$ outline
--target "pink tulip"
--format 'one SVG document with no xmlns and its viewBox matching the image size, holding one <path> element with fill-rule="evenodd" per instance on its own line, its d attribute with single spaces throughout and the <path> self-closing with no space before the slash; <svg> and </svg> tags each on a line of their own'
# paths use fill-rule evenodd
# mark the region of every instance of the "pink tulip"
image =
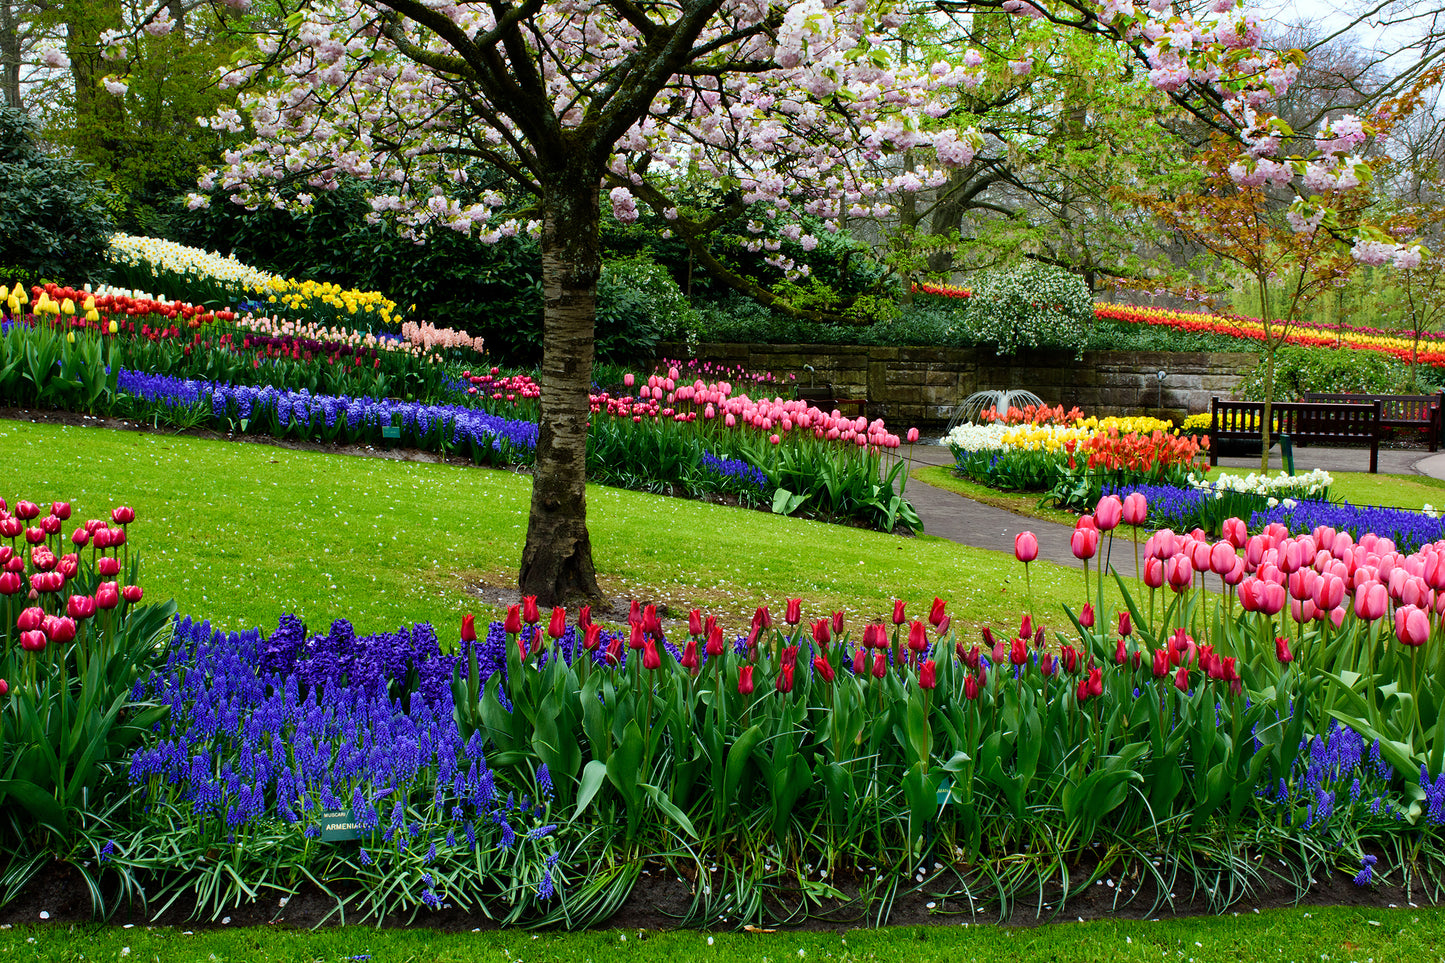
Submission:
<svg viewBox="0 0 1445 963">
<path fill-rule="evenodd" d="M 1097 526 L 1100 531 L 1111 531 L 1119 525 L 1122 519 L 1123 509 L 1123 504 L 1118 496 L 1111 494 L 1101 499 L 1097 504 L 1094 515 Z"/>
<path fill-rule="evenodd" d="M 1342 602 L 1345 588 L 1343 580 L 1337 576 L 1331 574 L 1320 577 L 1316 580 L 1312 594 L 1312 598 L 1317 608 L 1331 610 L 1337 608 Z"/>
<path fill-rule="evenodd" d="M 1157 589 L 1162 587 L 1164 583 L 1164 563 L 1157 558 L 1151 556 L 1144 561 L 1143 577 L 1145 584 L 1152 589 Z"/>
<path fill-rule="evenodd" d="M 1209 561 L 1208 568 L 1215 574 L 1223 576 L 1232 571 L 1238 558 L 1234 546 L 1231 542 L 1223 540 L 1215 543 L 1209 551 Z"/>
<path fill-rule="evenodd" d="M 1224 520 L 1222 527 L 1223 538 L 1232 546 L 1237 549 L 1244 548 L 1248 541 L 1247 527 L 1244 521 L 1236 517 L 1232 517 Z"/>
<path fill-rule="evenodd" d="M 623 381 L 624 386 L 631 388 L 635 383 L 635 377 L 631 372 L 624 374 Z"/>
<path fill-rule="evenodd" d="M 914 444 L 918 442 L 920 435 L 919 430 L 915 427 L 907 429 L 906 438 L 907 443 Z"/>
<path fill-rule="evenodd" d="M 1271 617 L 1282 611 L 1287 599 L 1287 592 L 1283 586 L 1275 582 L 1264 582 L 1259 611 Z"/>
<path fill-rule="evenodd" d="M 1188 555 L 1181 553 L 1172 557 L 1163 564 L 1164 577 L 1174 591 L 1181 592 L 1192 585 L 1194 568 Z"/>
<path fill-rule="evenodd" d="M 1071 551 L 1076 558 L 1086 561 L 1094 557 L 1097 552 L 1099 539 L 1098 531 L 1089 527 L 1079 527 L 1074 530 L 1071 537 Z"/>
<path fill-rule="evenodd" d="M 1395 634 L 1401 643 L 1409 646 L 1416 647 L 1424 645 L 1430 635 L 1430 626 L 1427 614 L 1416 606 L 1405 605 L 1395 611 Z"/>
<path fill-rule="evenodd" d="M 1030 531 L 1024 531 L 1015 536 L 1015 555 L 1020 562 L 1027 564 L 1035 560 L 1038 556 L 1039 548 L 1036 536 Z"/>
<path fill-rule="evenodd" d="M 1122 517 L 1124 522 L 1135 527 L 1142 526 L 1147 519 L 1148 510 L 1146 497 L 1142 493 L 1134 492 L 1125 497 L 1122 508 Z"/>
</svg>

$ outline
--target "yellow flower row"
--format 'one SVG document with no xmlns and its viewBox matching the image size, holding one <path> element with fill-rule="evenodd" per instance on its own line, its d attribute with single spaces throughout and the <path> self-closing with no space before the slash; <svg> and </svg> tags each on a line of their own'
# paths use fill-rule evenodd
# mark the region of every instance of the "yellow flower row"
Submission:
<svg viewBox="0 0 1445 963">
<path fill-rule="evenodd" d="M 260 293 L 272 304 L 296 310 L 313 310 L 323 304 L 339 314 L 369 316 L 385 324 L 391 324 L 397 305 L 378 292 L 344 289 L 335 283 L 276 278 L 272 277 Z"/>
</svg>

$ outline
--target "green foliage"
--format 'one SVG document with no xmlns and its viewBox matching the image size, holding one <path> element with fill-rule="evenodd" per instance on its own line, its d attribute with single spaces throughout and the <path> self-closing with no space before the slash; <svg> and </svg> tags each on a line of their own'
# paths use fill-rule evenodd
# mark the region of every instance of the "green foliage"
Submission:
<svg viewBox="0 0 1445 963">
<path fill-rule="evenodd" d="M 1087 287 L 1081 279 L 1061 269 L 1035 262 L 1029 262 L 1009 270 L 984 274 L 974 285 L 963 316 L 963 326 L 972 340 L 995 345 L 999 355 L 1016 354 L 1020 349 L 1036 347 L 1082 347 L 1093 321 L 1093 302 Z"/>
<path fill-rule="evenodd" d="M 1286 346 L 1279 349 L 1275 357 L 1274 400 L 1297 400 L 1306 392 L 1338 393 L 1343 392 L 1386 394 L 1405 392 L 1409 377 L 1408 365 L 1388 356 L 1366 351 Z M 1237 396 L 1249 400 L 1262 400 L 1264 391 L 1265 365 L 1262 361 L 1247 373 L 1236 389 Z M 1435 370 L 1426 367 L 1421 374 L 1432 375 Z M 1422 391 L 1427 392 L 1432 388 L 1422 386 Z"/>
<path fill-rule="evenodd" d="M 95 278 L 112 229 L 102 193 L 88 178 L 90 173 L 84 165 L 45 154 L 37 145 L 35 124 L 20 110 L 0 105 L 0 265 L 15 266 L 32 277 L 64 278 L 77 284 Z"/>
<path fill-rule="evenodd" d="M 8 404 L 61 409 L 92 414 L 107 412 L 115 397 L 120 367 L 114 361 L 112 342 L 98 334 L 84 331 L 76 333 L 41 322 L 32 327 L 22 323 L 12 324 L 0 340 L 0 400 Z"/>
<path fill-rule="evenodd" d="M 718 301 L 699 303 L 690 333 L 689 342 L 870 345 L 949 345 L 956 342 L 957 310 L 954 305 L 935 299 L 920 299 L 885 312 L 870 324 L 855 325 L 821 323 L 794 318 L 773 311 L 742 295 L 733 295 Z"/>
<path fill-rule="evenodd" d="M 644 254 L 605 262 L 598 284 L 595 332 L 597 356 L 608 361 L 622 362 L 651 354 L 660 340 L 674 338 L 689 327 L 692 314 L 691 306 L 676 282 L 668 272 Z"/>
</svg>

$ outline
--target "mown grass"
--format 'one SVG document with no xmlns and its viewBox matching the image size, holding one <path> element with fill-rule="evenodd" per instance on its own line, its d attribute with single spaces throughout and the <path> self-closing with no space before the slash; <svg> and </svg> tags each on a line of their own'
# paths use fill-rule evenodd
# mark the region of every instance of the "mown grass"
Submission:
<svg viewBox="0 0 1445 963">
<path fill-rule="evenodd" d="M 491 612 L 467 591 L 479 582 L 514 586 L 526 528 L 531 479 L 517 474 L 462 465 L 398 461 L 165 434 L 0 421 L 0 494 L 9 499 L 70 500 L 79 519 L 100 515 L 125 502 L 138 511 L 130 539 L 143 556 L 143 583 L 150 598 L 175 597 L 181 611 L 228 629 L 274 626 L 281 613 L 296 612 L 315 630 L 344 617 L 365 633 L 421 621 L 457 626 L 464 611 Z M 996 625 L 1015 624 L 1023 601 L 1023 571 L 1012 558 L 931 537 L 906 538 L 740 509 L 595 486 L 589 488 L 589 523 L 602 587 L 613 596 L 665 602 L 679 615 L 694 605 L 721 616 L 729 630 L 744 628 L 756 605 L 803 597 L 805 617 L 843 608 L 854 623 L 890 612 L 892 598 L 902 598 L 920 615 L 936 594 L 948 600 L 955 618 Z M 1031 567 L 1035 612 L 1058 613 L 1060 602 L 1081 606 L 1081 573 L 1040 562 Z"/>
<path fill-rule="evenodd" d="M 495 960 L 516 963 L 624 963 L 665 959 L 679 963 L 782 963 L 789 960 L 875 961 L 1065 963 L 1208 963 L 1336 961 L 1407 961 L 1423 963 L 1445 959 L 1445 910 L 1431 909 L 1314 908 L 1284 909 L 1236 916 L 1145 921 L 1104 920 L 1023 928 L 976 925 L 913 926 L 839 932 L 716 933 L 606 930 L 578 933 L 507 931 L 444 933 L 419 928 L 379 930 L 353 927 L 314 931 L 220 928 L 189 932 L 164 927 L 22 926 L 0 933 L 0 955 L 12 960 L 86 961 L 294 961 L 298 963 Z"/>
</svg>

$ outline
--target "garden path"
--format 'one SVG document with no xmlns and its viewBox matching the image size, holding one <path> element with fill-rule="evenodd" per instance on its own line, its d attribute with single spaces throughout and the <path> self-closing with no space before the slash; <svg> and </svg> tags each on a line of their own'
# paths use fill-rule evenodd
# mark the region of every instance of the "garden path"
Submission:
<svg viewBox="0 0 1445 963">
<path fill-rule="evenodd" d="M 1074 567 L 1081 566 L 1070 550 L 1071 527 L 1022 516 L 910 479 L 906 493 L 924 523 L 924 533 L 974 547 L 1012 553 L 1016 534 L 1031 530 L 1039 540 L 1039 559 Z M 1419 474 L 1445 480 L 1445 452 L 1432 454 L 1421 450 L 1380 450 L 1378 471 L 1390 474 Z M 1367 452 L 1359 450 L 1310 447 L 1295 450 L 1296 471 L 1320 468 L 1333 472 L 1364 471 L 1367 467 Z M 952 453 L 944 446 L 923 444 L 915 447 L 912 456 L 915 465 L 953 465 Z M 1221 458 L 1218 467 L 1238 471 L 1257 469 L 1257 458 Z M 1271 471 L 1280 468 L 1272 460 Z"/>
</svg>

